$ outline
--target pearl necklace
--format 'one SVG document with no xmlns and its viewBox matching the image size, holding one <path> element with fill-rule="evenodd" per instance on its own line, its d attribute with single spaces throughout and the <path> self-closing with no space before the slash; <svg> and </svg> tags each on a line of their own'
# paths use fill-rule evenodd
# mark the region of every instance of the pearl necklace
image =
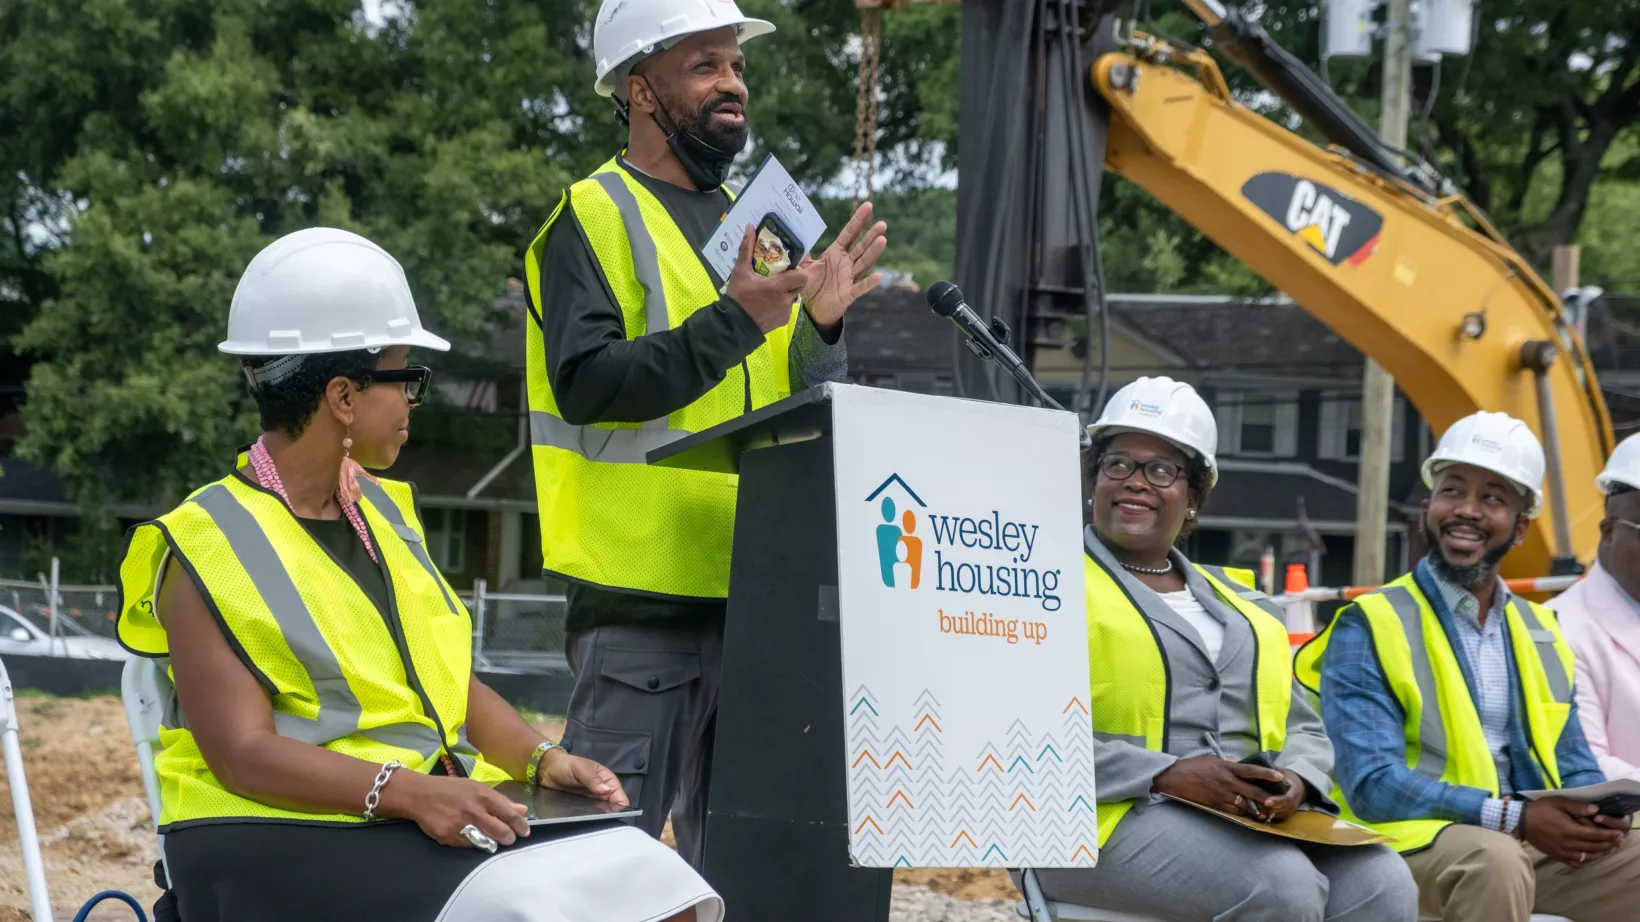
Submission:
<svg viewBox="0 0 1640 922">
<path fill-rule="evenodd" d="M 1174 565 L 1170 556 L 1165 566 L 1158 568 L 1146 568 L 1120 561 L 1121 566 L 1132 572 L 1150 575 L 1163 575 L 1173 571 Z"/>
</svg>

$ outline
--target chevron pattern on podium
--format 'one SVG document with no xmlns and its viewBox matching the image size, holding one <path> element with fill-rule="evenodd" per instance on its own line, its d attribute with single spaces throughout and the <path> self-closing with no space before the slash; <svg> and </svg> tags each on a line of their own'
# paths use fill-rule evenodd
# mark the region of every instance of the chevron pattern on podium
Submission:
<svg viewBox="0 0 1640 922">
<path fill-rule="evenodd" d="M 1076 697 L 1067 703 L 1051 730 L 1035 733 L 1022 718 L 1014 720 L 1001 739 L 986 744 L 977 752 L 957 753 L 947 750 L 940 701 L 926 688 L 911 702 L 884 702 L 862 685 L 847 699 L 848 784 L 852 858 L 865 867 L 1090 867 L 1095 863 L 1097 834 L 1090 722 L 1084 703 Z"/>
</svg>

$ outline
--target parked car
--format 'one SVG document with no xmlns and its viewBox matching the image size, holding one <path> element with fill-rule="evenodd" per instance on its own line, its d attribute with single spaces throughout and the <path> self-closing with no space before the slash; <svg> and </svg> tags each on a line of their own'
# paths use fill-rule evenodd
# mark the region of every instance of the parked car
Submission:
<svg viewBox="0 0 1640 922">
<path fill-rule="evenodd" d="M 53 656 L 83 659 L 124 661 L 132 656 L 115 640 L 93 634 L 69 618 L 58 618 L 58 634 L 55 638 L 30 620 L 7 606 L 0 605 L 0 655 L 24 655 Z"/>
</svg>

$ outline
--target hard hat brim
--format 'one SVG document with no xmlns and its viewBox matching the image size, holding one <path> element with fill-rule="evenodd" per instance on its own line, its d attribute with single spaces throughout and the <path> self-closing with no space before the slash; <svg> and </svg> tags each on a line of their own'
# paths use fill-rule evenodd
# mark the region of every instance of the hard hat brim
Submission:
<svg viewBox="0 0 1640 922">
<path fill-rule="evenodd" d="M 1441 471 L 1453 465 L 1462 464 L 1488 471 L 1503 479 L 1516 489 L 1525 501 L 1526 507 L 1524 514 L 1530 519 L 1536 519 L 1542 508 L 1542 495 L 1540 491 L 1523 484 L 1504 473 L 1468 460 L 1457 460 L 1432 456 L 1424 461 L 1421 469 L 1422 479 L 1426 488 L 1432 491 L 1435 478 Z"/>
<path fill-rule="evenodd" d="M 1640 485 L 1630 482 L 1630 479 L 1640 479 L 1640 478 L 1626 478 L 1604 472 L 1597 477 L 1595 482 L 1598 491 L 1603 495 L 1610 495 L 1616 487 L 1622 487 L 1631 490 L 1640 490 Z"/>
<path fill-rule="evenodd" d="M 776 32 L 776 27 L 772 22 L 753 18 L 744 18 L 737 21 L 718 24 L 712 29 L 734 27 L 738 29 L 737 41 L 742 44 L 751 39 Z M 595 81 L 595 90 L 598 95 L 607 98 L 614 96 L 616 90 L 612 78 L 624 79 L 629 72 L 633 60 L 630 56 Z M 681 32 L 676 34 L 657 39 L 656 44 L 685 37 L 695 32 Z"/>
<path fill-rule="evenodd" d="M 1162 440 L 1176 447 L 1192 460 L 1200 458 L 1210 473 L 1210 486 L 1216 486 L 1219 476 L 1219 471 L 1216 459 L 1197 448 L 1159 431 L 1126 424 L 1102 424 L 1095 423 L 1086 427 L 1090 437 L 1096 439 L 1102 435 L 1114 436 L 1127 433 L 1148 435 Z"/>
<path fill-rule="evenodd" d="M 450 350 L 451 346 L 449 341 L 424 329 L 419 329 L 402 338 L 381 340 L 355 344 L 333 345 L 295 350 L 284 348 L 271 348 L 265 343 L 227 340 L 219 344 L 218 349 L 223 354 L 239 356 L 271 356 L 295 354 L 317 354 L 364 350 L 377 350 L 394 346 L 404 346 L 429 349 L 442 352 Z"/>
</svg>

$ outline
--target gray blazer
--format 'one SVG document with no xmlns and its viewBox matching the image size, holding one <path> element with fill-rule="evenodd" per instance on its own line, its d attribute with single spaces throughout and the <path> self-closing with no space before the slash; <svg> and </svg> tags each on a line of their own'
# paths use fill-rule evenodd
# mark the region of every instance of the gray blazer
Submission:
<svg viewBox="0 0 1640 922">
<path fill-rule="evenodd" d="M 1172 563 L 1184 574 L 1187 588 L 1209 614 L 1225 625 L 1225 637 L 1216 661 L 1209 659 L 1200 634 L 1164 602 L 1159 595 L 1123 569 L 1090 526 L 1085 533 L 1086 551 L 1129 592 L 1147 619 L 1158 626 L 1164 660 L 1169 664 L 1172 680 L 1169 733 L 1162 752 L 1152 752 L 1132 743 L 1108 738 L 1095 740 L 1097 800 L 1104 802 L 1135 800 L 1145 803 L 1162 799 L 1151 791 L 1153 779 L 1178 759 L 1213 754 L 1205 739 L 1211 732 L 1228 758 L 1240 759 L 1261 750 L 1254 717 L 1255 634 L 1245 618 L 1224 601 L 1176 548 L 1171 551 Z M 1300 776 L 1310 789 L 1309 804 L 1335 813 L 1337 809 L 1327 796 L 1332 786 L 1333 747 L 1304 689 L 1295 682 L 1288 716 L 1285 747 L 1275 764 Z M 1089 619 L 1099 617 L 1099 611 L 1089 611 Z"/>
</svg>

